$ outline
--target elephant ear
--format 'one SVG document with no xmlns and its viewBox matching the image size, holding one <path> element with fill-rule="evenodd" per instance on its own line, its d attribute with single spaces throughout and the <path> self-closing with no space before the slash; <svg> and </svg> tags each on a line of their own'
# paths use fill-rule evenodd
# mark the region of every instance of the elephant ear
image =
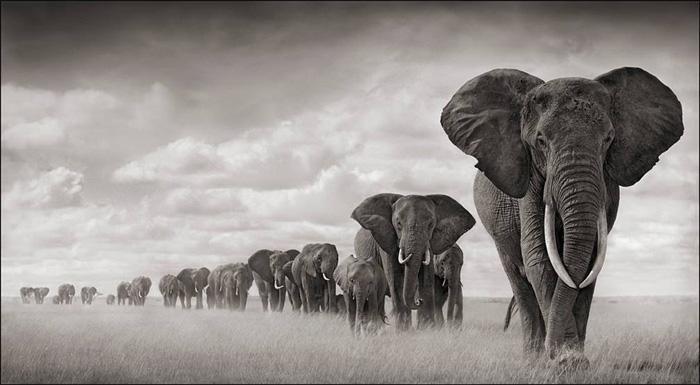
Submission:
<svg viewBox="0 0 700 385">
<path fill-rule="evenodd" d="M 475 225 L 475 219 L 464 207 L 451 197 L 444 195 L 427 195 L 426 197 L 434 202 L 437 221 L 430 242 L 431 249 L 434 254 L 441 254 L 449 248 L 465 233 Z"/>
<path fill-rule="evenodd" d="M 306 274 L 311 276 L 315 278 L 317 275 L 313 262 L 316 257 L 322 250 L 321 245 L 317 244 L 312 244 L 304 247 L 302 254 L 304 259 L 300 262 L 303 262 L 303 267 Z"/>
<path fill-rule="evenodd" d="M 274 252 L 266 249 L 262 249 L 255 252 L 248 260 L 248 264 L 252 271 L 256 272 L 264 281 L 268 282 L 272 282 L 274 278 L 272 272 L 270 268 L 270 255 Z"/>
<path fill-rule="evenodd" d="M 403 195 L 388 193 L 382 193 L 367 198 L 356 207 L 350 217 L 355 220 L 364 228 L 370 231 L 373 237 L 379 245 L 387 254 L 392 255 L 397 254 L 398 244 L 398 239 L 392 222 L 393 204 Z"/>
<path fill-rule="evenodd" d="M 608 151 L 606 162 L 606 170 L 612 179 L 622 186 L 631 186 L 640 180 L 656 163 L 660 154 L 664 152 L 680 139 L 684 130 L 681 105 L 673 91 L 652 75 L 639 68 L 626 67 L 613 70 L 596 78 L 612 95 L 610 117 L 615 130 L 615 137 Z"/>
<path fill-rule="evenodd" d="M 475 167 L 482 171 L 494 185 L 509 196 L 519 198 L 525 195 L 529 183 L 530 161 L 527 150 L 521 139 L 520 125 L 521 121 L 521 111 L 527 92 L 544 82 L 540 79 L 521 71 L 510 69 L 494 69 L 470 80 L 459 89 L 442 111 L 441 124 L 450 141 L 465 153 L 475 157 L 478 161 Z"/>
<path fill-rule="evenodd" d="M 288 255 L 289 255 L 292 260 L 295 259 L 300 252 L 298 250 L 294 249 L 291 249 L 284 252 Z"/>
</svg>

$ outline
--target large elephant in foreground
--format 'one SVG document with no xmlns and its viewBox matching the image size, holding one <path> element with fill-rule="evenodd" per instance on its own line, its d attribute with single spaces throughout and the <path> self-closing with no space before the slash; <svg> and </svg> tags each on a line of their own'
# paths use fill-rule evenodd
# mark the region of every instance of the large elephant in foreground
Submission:
<svg viewBox="0 0 700 385">
<path fill-rule="evenodd" d="M 344 302 L 351 331 L 357 336 L 361 335 L 363 331 L 367 334 L 373 334 L 383 325 L 385 316 L 384 304 L 385 300 L 385 294 L 387 287 L 386 280 L 383 270 L 373 258 L 362 259 L 356 258 L 353 254 L 343 260 L 335 269 L 333 277 L 343 292 Z"/>
<path fill-rule="evenodd" d="M 625 67 L 608 72 L 592 80 L 580 78 L 562 78 L 545 82 L 520 70 L 496 69 L 475 77 L 462 86 L 443 109 L 441 123 L 450 140 L 466 154 L 476 157 L 478 171 L 474 184 L 475 205 L 480 218 L 494 241 L 520 310 L 525 350 L 535 352 L 545 351 L 559 362 L 586 366 L 588 361 L 583 354 L 587 323 L 596 279 L 602 267 L 606 252 L 608 233 L 613 227 L 619 205 L 619 186 L 631 186 L 653 167 L 660 155 L 678 141 L 683 132 L 681 105 L 672 91 L 654 76 L 641 69 Z"/>
<path fill-rule="evenodd" d="M 43 304 L 46 297 L 49 294 L 50 290 L 48 287 L 42 287 L 38 288 L 34 288 L 34 293 L 35 303 L 38 304 Z"/>
<path fill-rule="evenodd" d="M 447 301 L 447 312 L 446 316 L 448 325 L 456 327 L 461 326 L 463 317 L 463 298 L 461 276 L 461 269 L 463 265 L 463 253 L 460 247 L 455 244 L 446 251 L 440 254 L 435 255 L 434 261 L 435 279 L 436 322 L 440 325 L 444 323 L 443 306 Z"/>
<path fill-rule="evenodd" d="M 208 284 L 208 279 L 210 272 L 206 267 L 203 267 L 198 269 L 192 268 L 183 269 L 177 276 L 177 278 L 181 283 L 180 287 L 181 289 L 179 294 L 182 307 L 187 309 L 191 308 L 191 298 L 196 296 L 196 309 L 203 309 L 203 297 L 205 289 Z"/>
<path fill-rule="evenodd" d="M 466 232 L 474 226 L 475 220 L 464 207 L 451 197 L 444 195 L 405 195 L 383 193 L 366 198 L 353 212 L 351 217 L 363 227 L 356 235 L 354 244 L 356 256 L 364 258 L 372 258 L 380 263 L 385 273 L 393 306 L 393 312 L 398 330 L 407 330 L 411 324 L 411 310 L 418 309 L 418 328 L 424 328 L 435 324 L 434 278 L 434 267 L 431 261 L 432 255 L 442 253 L 450 247 Z"/>
<path fill-rule="evenodd" d="M 234 310 L 245 311 L 247 303 L 248 293 L 253 283 L 253 275 L 251 270 L 247 264 L 243 263 L 234 263 L 225 266 L 221 271 L 219 288 L 220 286 L 223 296 L 223 300 L 224 306 L 230 310 Z"/>
<path fill-rule="evenodd" d="M 163 302 L 165 307 L 176 307 L 178 295 L 181 290 L 181 283 L 175 275 L 168 274 L 163 276 L 159 282 L 159 290 L 163 298 Z"/>
<path fill-rule="evenodd" d="M 271 311 L 283 311 L 285 300 L 285 277 L 283 269 L 285 264 L 295 259 L 299 251 L 292 249 L 285 251 L 261 249 L 255 252 L 248 260 L 248 265 L 252 271 L 253 275 L 262 303 L 263 311 L 267 311 L 269 301 Z"/>
<path fill-rule="evenodd" d="M 126 305 L 128 301 L 129 306 L 133 303 L 131 295 L 131 283 L 123 281 L 118 284 L 117 289 L 117 305 Z"/>
<path fill-rule="evenodd" d="M 81 300 L 82 304 L 86 304 L 91 305 L 93 300 L 95 296 L 99 294 L 96 288 L 94 287 L 82 287 L 80 292 Z"/>
<path fill-rule="evenodd" d="M 20 290 L 20 294 L 21 300 L 23 304 L 29 304 L 32 296 L 34 295 L 34 288 L 30 287 L 21 287 Z"/>
<path fill-rule="evenodd" d="M 144 306 L 148 294 L 152 283 L 150 278 L 145 276 L 140 276 L 132 280 L 130 290 L 130 296 L 135 306 Z"/>
<path fill-rule="evenodd" d="M 299 286 L 303 309 L 305 313 L 309 313 L 323 311 L 333 313 L 337 312 L 335 302 L 336 297 L 335 290 L 335 282 L 333 274 L 338 264 L 338 253 L 335 245 L 327 243 L 321 244 L 307 244 L 293 261 L 292 266 L 292 273 L 294 280 Z"/>
<path fill-rule="evenodd" d="M 65 283 L 59 286 L 58 289 L 59 302 L 62 304 L 72 304 L 73 297 L 75 296 L 75 289 L 74 285 Z"/>
</svg>

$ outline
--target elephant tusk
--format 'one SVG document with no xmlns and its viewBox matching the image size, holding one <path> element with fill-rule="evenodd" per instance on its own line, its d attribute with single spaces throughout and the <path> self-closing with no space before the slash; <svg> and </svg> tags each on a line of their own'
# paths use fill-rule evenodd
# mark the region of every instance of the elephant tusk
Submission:
<svg viewBox="0 0 700 385">
<path fill-rule="evenodd" d="M 413 256 L 413 254 L 409 254 L 409 255 L 407 258 L 403 259 L 403 250 L 401 247 L 399 251 L 398 260 L 399 264 L 403 265 L 404 264 Z"/>
<path fill-rule="evenodd" d="M 358 257 L 353 254 L 350 255 L 355 259 L 358 259 Z"/>
<path fill-rule="evenodd" d="M 443 281 L 442 285 L 443 287 L 446 286 L 446 280 L 447 282 L 446 276 L 444 279 L 443 277 Z"/>
<path fill-rule="evenodd" d="M 327 281 L 331 281 L 330 280 L 325 274 L 326 273 L 322 273 L 323 279 Z"/>
<path fill-rule="evenodd" d="M 422 260 L 423 265 L 429 265 L 431 260 L 431 255 L 429 247 L 426 247 L 424 258 L 423 262 Z"/>
<path fill-rule="evenodd" d="M 606 254 L 607 244 L 607 236 L 608 228 L 605 208 L 601 208 L 597 223 L 598 231 L 597 254 L 596 259 L 592 268 L 588 275 L 579 286 L 580 290 L 590 285 L 595 280 L 602 269 Z"/>
<path fill-rule="evenodd" d="M 284 288 L 284 285 L 282 285 L 278 286 L 277 282 L 275 279 L 274 284 L 275 289 L 280 289 Z"/>
<path fill-rule="evenodd" d="M 545 205 L 545 210 L 544 227 L 546 248 L 549 259 L 555 271 L 560 279 L 568 286 L 574 289 L 578 289 L 564 266 L 558 251 L 556 242 L 555 225 L 555 217 L 553 209 L 549 205 Z"/>
</svg>

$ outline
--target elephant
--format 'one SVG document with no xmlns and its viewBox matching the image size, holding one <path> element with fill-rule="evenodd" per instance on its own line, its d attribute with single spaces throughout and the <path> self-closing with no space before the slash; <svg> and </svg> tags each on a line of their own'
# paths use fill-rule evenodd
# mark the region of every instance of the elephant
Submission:
<svg viewBox="0 0 700 385">
<path fill-rule="evenodd" d="M 112 294 L 110 294 L 106 296 L 106 304 L 109 305 L 114 305 L 115 301 L 115 296 Z"/>
<path fill-rule="evenodd" d="M 342 290 L 346 307 L 347 318 L 349 322 L 351 331 L 359 337 L 362 333 L 373 334 L 382 326 L 385 316 L 384 304 L 387 285 L 385 274 L 377 262 L 371 258 L 357 258 L 352 254 L 338 264 L 334 272 L 333 277 Z"/>
<path fill-rule="evenodd" d="M 58 292 L 59 300 L 60 304 L 72 304 L 73 297 L 75 296 L 75 287 L 71 284 L 66 284 L 59 285 Z"/>
<path fill-rule="evenodd" d="M 512 315 L 516 314 L 518 312 L 518 308 L 517 303 L 514 296 L 511 299 L 507 309 L 506 315 L 505 317 L 503 330 L 505 333 L 509 327 Z"/>
<path fill-rule="evenodd" d="M 398 331 L 407 330 L 411 325 L 411 311 L 417 310 L 417 328 L 422 329 L 435 325 L 434 276 L 434 268 L 431 262 L 432 255 L 441 254 L 454 244 L 460 237 L 474 226 L 475 220 L 466 208 L 451 197 L 439 194 L 431 195 L 404 195 L 389 193 L 382 193 L 365 198 L 353 211 L 351 217 L 363 227 L 356 235 L 354 244 L 356 255 L 372 259 L 378 262 L 385 273 L 392 303 L 392 312 Z"/>
<path fill-rule="evenodd" d="M 298 283 L 296 282 L 292 273 L 293 259 L 285 264 L 282 269 L 284 273 L 285 279 L 285 287 L 289 301 L 291 305 L 294 312 L 300 312 L 302 308 L 301 290 Z"/>
<path fill-rule="evenodd" d="M 615 221 L 619 204 L 619 187 L 635 185 L 654 165 L 659 156 L 680 139 L 684 130 L 680 103 L 673 92 L 657 78 L 640 68 L 624 67 L 610 71 L 592 80 L 581 78 L 560 78 L 546 82 L 522 71 L 511 69 L 495 69 L 471 79 L 458 90 L 442 111 L 441 124 L 450 141 L 463 152 L 478 159 L 473 189 L 477 213 L 494 242 L 520 312 L 523 329 L 523 350 L 537 355 L 544 353 L 561 364 L 588 366 L 584 351 L 587 323 L 596 280 L 605 259 L 608 235 Z"/>
<path fill-rule="evenodd" d="M 150 278 L 145 276 L 140 276 L 132 280 L 130 290 L 130 298 L 132 298 L 134 306 L 144 306 L 148 294 L 152 283 Z"/>
<path fill-rule="evenodd" d="M 95 296 L 99 294 L 96 288 L 94 287 L 82 287 L 80 292 L 81 300 L 82 304 L 86 304 L 91 305 L 93 300 Z"/>
<path fill-rule="evenodd" d="M 333 274 L 338 264 L 338 253 L 335 245 L 327 243 L 315 243 L 305 245 L 299 255 L 293 260 L 292 267 L 292 273 L 294 281 L 298 283 L 304 313 L 312 313 L 323 311 L 332 313 L 336 313 L 335 297 L 335 281 Z"/>
<path fill-rule="evenodd" d="M 39 288 L 34 288 L 34 293 L 35 303 L 38 304 L 43 304 L 46 297 L 50 291 L 50 289 L 46 287 L 43 287 Z"/>
<path fill-rule="evenodd" d="M 299 250 L 292 249 L 285 251 L 262 249 L 255 252 L 248 260 L 248 265 L 252 271 L 253 275 L 262 303 L 263 311 L 267 311 L 269 302 L 271 311 L 283 312 L 285 301 L 285 294 L 287 291 L 285 288 L 285 276 L 283 269 L 285 264 L 295 259 L 299 253 Z"/>
<path fill-rule="evenodd" d="M 131 283 L 123 281 L 117 286 L 117 305 L 126 305 L 128 300 L 128 305 L 132 305 L 131 288 Z"/>
<path fill-rule="evenodd" d="M 461 270 L 463 263 L 463 252 L 459 246 L 456 244 L 451 246 L 448 250 L 440 254 L 435 255 L 434 261 L 435 279 L 434 288 L 435 288 L 436 318 L 438 325 L 444 324 L 444 319 L 442 310 L 446 301 L 447 303 L 447 321 L 450 326 L 457 327 L 461 326 L 463 317 L 463 298 L 461 278 Z"/>
<path fill-rule="evenodd" d="M 177 303 L 178 294 L 181 293 L 181 283 L 175 275 L 168 274 L 163 276 L 159 282 L 159 289 L 163 297 L 163 302 L 165 307 L 175 307 Z"/>
<path fill-rule="evenodd" d="M 208 283 L 208 279 L 210 272 L 205 266 L 199 269 L 191 268 L 184 269 L 177 275 L 177 279 L 182 283 L 179 294 L 182 307 L 187 309 L 191 308 L 191 298 L 196 296 L 196 309 L 203 309 L 203 293 Z"/>
<path fill-rule="evenodd" d="M 61 300 L 59 295 L 54 295 L 52 298 L 52 303 L 54 304 L 58 304 L 62 303 L 59 301 Z"/>
<path fill-rule="evenodd" d="M 206 293 L 206 298 L 207 306 L 208 310 L 216 307 L 216 300 L 212 286 L 208 284 L 205 289 Z"/>
<path fill-rule="evenodd" d="M 20 288 L 20 294 L 21 300 L 23 304 L 29 304 L 32 296 L 34 295 L 34 288 L 30 287 L 24 287 Z"/>
<path fill-rule="evenodd" d="M 221 273 L 219 286 L 223 295 L 223 302 L 226 308 L 233 310 L 245 311 L 247 303 L 248 292 L 252 286 L 253 282 L 253 275 L 251 270 L 247 264 L 243 263 L 233 263 L 225 266 Z"/>
</svg>

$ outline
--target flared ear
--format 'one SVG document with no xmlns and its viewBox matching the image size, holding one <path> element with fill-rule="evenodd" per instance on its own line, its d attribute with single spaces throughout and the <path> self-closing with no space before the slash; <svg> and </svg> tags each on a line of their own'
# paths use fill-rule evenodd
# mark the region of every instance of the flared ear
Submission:
<svg viewBox="0 0 700 385">
<path fill-rule="evenodd" d="M 425 196 L 434 202 L 437 221 L 430 242 L 431 249 L 434 254 L 439 254 L 444 252 L 450 247 L 465 233 L 475 225 L 475 219 L 464 207 L 451 197 L 444 195 L 427 195 Z"/>
<path fill-rule="evenodd" d="M 263 249 L 255 252 L 248 260 L 248 265 L 252 271 L 256 272 L 264 281 L 268 282 L 272 282 L 274 279 L 272 272 L 270 268 L 270 256 L 273 252 L 271 250 Z"/>
<path fill-rule="evenodd" d="M 396 254 L 398 247 L 397 235 L 392 223 L 393 205 L 403 195 L 388 193 L 382 193 L 367 198 L 356 207 L 352 213 L 351 218 L 355 220 L 364 228 L 370 231 L 373 237 L 384 251 L 390 255 Z"/>
<path fill-rule="evenodd" d="M 441 123 L 451 142 L 467 154 L 475 157 L 479 161 L 476 165 L 496 187 L 510 196 L 518 198 L 525 196 L 529 182 L 530 162 L 527 150 L 521 139 L 520 123 L 521 119 L 521 112 L 526 94 L 544 81 L 524 72 L 512 69 L 495 69 L 471 79 L 459 89 L 442 111 Z"/>
<path fill-rule="evenodd" d="M 623 67 L 604 74 L 594 79 L 607 88 L 612 97 L 610 117 L 615 130 L 615 137 L 608 151 L 605 167 L 611 178 L 622 186 L 631 186 L 640 180 L 658 161 L 658 157 L 680 139 L 684 130 L 681 105 L 673 91 L 652 75 L 639 68 Z"/>
</svg>

